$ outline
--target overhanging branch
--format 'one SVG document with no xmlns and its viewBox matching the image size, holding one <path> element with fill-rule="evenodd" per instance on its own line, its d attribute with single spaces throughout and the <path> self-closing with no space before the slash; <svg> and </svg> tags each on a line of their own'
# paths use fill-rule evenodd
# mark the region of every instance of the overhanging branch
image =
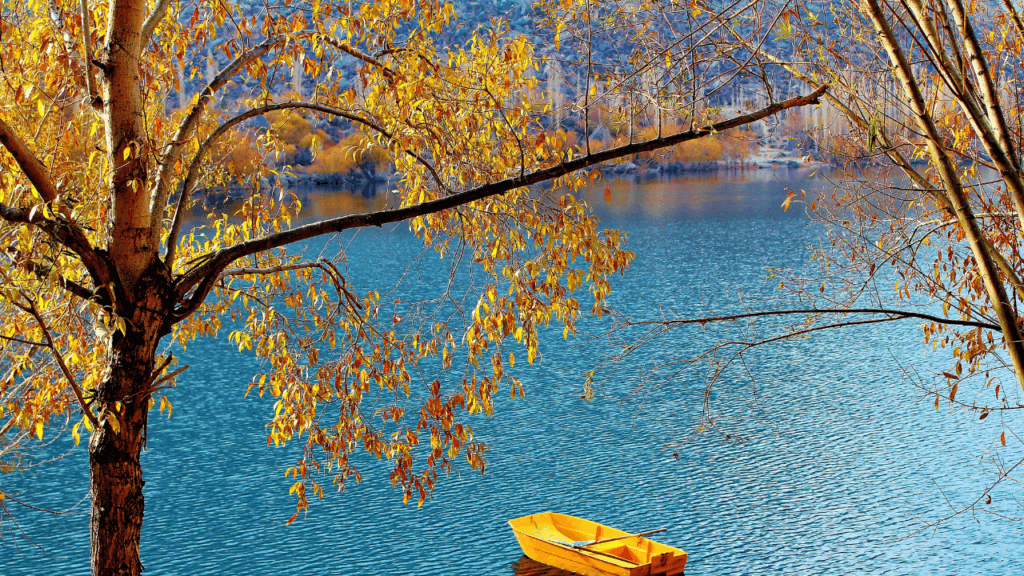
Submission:
<svg viewBox="0 0 1024 576">
<path fill-rule="evenodd" d="M 188 198 L 199 177 L 202 160 L 215 142 L 227 132 L 244 121 L 276 111 L 296 109 L 307 109 L 343 118 L 362 125 L 381 134 L 388 139 L 392 139 L 391 133 L 373 121 L 339 109 L 315 103 L 293 101 L 266 105 L 246 111 L 224 122 L 205 139 L 194 156 L 189 166 L 174 213 L 170 230 L 166 242 L 168 249 L 165 261 L 168 267 L 172 268 L 176 257 L 177 245 L 181 223 Z M 430 171 L 439 185 L 444 186 L 433 167 L 417 154 L 406 151 Z"/>
<path fill-rule="evenodd" d="M 817 309 L 810 309 L 772 310 L 721 316 L 685 319 L 656 320 L 631 322 L 627 323 L 632 326 L 650 325 L 675 326 L 698 324 L 702 325 L 716 323 L 725 323 L 762 317 L 799 315 L 862 314 L 884 315 L 888 318 L 875 319 L 881 321 L 891 321 L 909 319 L 924 320 L 940 324 L 985 329 L 1001 332 L 1000 326 L 994 323 L 952 319 L 923 313 L 879 308 L 859 308 Z"/>
</svg>

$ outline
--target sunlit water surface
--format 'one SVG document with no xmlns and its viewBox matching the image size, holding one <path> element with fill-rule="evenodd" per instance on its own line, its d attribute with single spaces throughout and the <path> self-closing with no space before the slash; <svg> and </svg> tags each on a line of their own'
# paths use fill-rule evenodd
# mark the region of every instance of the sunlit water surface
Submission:
<svg viewBox="0 0 1024 576">
<path fill-rule="evenodd" d="M 669 528 L 659 539 L 689 552 L 688 575 L 795 574 L 1021 574 L 1024 570 L 1020 528 L 987 516 L 961 515 L 930 531 L 920 527 L 950 513 L 945 497 L 957 506 L 974 501 L 992 478 L 975 460 L 999 437 L 1000 423 L 937 410 L 903 377 L 895 359 L 913 363 L 924 376 L 941 366 L 941 355 L 924 355 L 919 328 L 909 323 L 822 334 L 798 343 L 766 348 L 747 358 L 756 383 L 736 372 L 715 387 L 713 408 L 725 428 L 750 439 L 740 445 L 706 433 L 680 448 L 667 446 L 688 436 L 699 414 L 705 373 L 692 370 L 647 398 L 645 405 L 602 397 L 588 403 L 578 398 L 583 376 L 608 349 L 563 342 L 554 329 L 542 346 L 543 360 L 533 368 L 516 366 L 527 387 L 526 399 L 500 401 L 494 419 L 472 419 L 478 437 L 491 444 L 485 476 L 468 470 L 443 480 L 423 508 L 403 504 L 381 464 L 363 457 L 363 482 L 312 504 L 310 513 L 286 528 L 294 506 L 283 471 L 296 460 L 292 450 L 267 448 L 264 427 L 273 411 L 271 400 L 242 396 L 258 364 L 222 338 L 197 342 L 180 356 L 190 367 L 172 392 L 173 418 L 152 414 L 144 463 L 147 484 L 142 556 L 148 574 L 186 575 L 369 574 L 420 575 L 558 575 L 523 557 L 505 521 L 521 515 L 549 510 L 581 516 L 628 530 Z M 691 177 L 671 182 L 611 183 L 611 204 L 605 204 L 603 183 L 590 198 L 605 224 L 626 230 L 637 259 L 628 275 L 616 279 L 613 305 L 638 317 L 726 308 L 740 290 L 749 295 L 770 292 L 765 266 L 803 266 L 819 233 L 797 210 L 781 211 L 786 185 L 806 189 L 825 184 L 799 175 L 761 172 L 731 177 Z M 88 574 L 88 529 L 85 515 L 54 516 L 13 507 L 25 537 L 8 521 L 0 548 L 0 575 Z M 421 246 L 404 228 L 360 231 L 348 249 L 350 277 L 360 290 L 386 290 Z M 87 468 L 83 449 L 59 462 L 2 482 L 37 506 L 66 509 L 87 495 Z M 695 353 L 712 337 L 697 329 L 668 335 L 647 348 L 647 357 L 662 360 Z M 618 397 L 633 384 L 627 371 L 600 391 Z M 413 269 L 425 286 L 436 282 L 430 262 Z M 993 509 L 1013 513 L 1009 496 L 997 490 Z M 337 200 L 346 209 L 360 206 L 363 199 Z M 590 322 L 592 332 L 608 325 Z"/>
</svg>

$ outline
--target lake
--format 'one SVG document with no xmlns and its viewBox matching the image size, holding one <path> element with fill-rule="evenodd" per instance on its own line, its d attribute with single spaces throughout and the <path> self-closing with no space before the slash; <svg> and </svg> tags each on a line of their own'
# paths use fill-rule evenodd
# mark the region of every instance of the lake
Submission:
<svg viewBox="0 0 1024 576">
<path fill-rule="evenodd" d="M 629 370 L 603 384 L 592 403 L 579 399 L 584 373 L 612 350 L 598 343 L 565 342 L 554 329 L 542 344 L 542 362 L 516 370 L 526 386 L 526 399 L 499 401 L 494 419 L 472 418 L 477 437 L 489 443 L 487 474 L 480 476 L 466 466 L 440 484 L 425 506 L 403 505 L 383 466 L 361 457 L 363 481 L 316 502 L 293 526 L 284 525 L 295 509 L 283 471 L 295 458 L 293 450 L 267 448 L 264 427 L 273 411 L 271 400 L 242 397 L 258 363 L 222 338 L 194 343 L 181 358 L 191 366 L 171 393 L 173 418 L 151 415 L 149 446 L 143 460 L 147 484 L 141 558 L 149 575 L 349 575 L 554 576 L 560 573 L 524 559 L 506 522 L 517 516 L 548 510 L 581 516 L 630 531 L 668 527 L 657 539 L 688 551 L 687 575 L 802 574 L 1007 574 L 1024 572 L 1020 527 L 988 516 L 959 515 L 934 529 L 920 529 L 930 522 L 977 498 L 993 478 L 977 459 L 999 442 L 1000 422 L 939 410 L 902 376 L 897 360 L 926 376 L 945 366 L 942 354 L 926 354 L 919 327 L 909 322 L 847 330 L 760 350 L 747 358 L 750 375 L 728 372 L 711 395 L 720 426 L 749 440 L 740 444 L 706 433 L 681 446 L 700 416 L 705 372 L 690 370 L 640 401 L 622 398 L 633 386 Z M 605 204 L 603 183 L 590 199 L 605 225 L 625 229 L 637 257 L 628 275 L 616 279 L 611 304 L 637 318 L 729 309 L 738 299 L 771 293 L 766 266 L 802 268 L 821 232 L 796 209 L 780 210 L 788 186 L 808 190 L 825 184 L 803 172 L 754 172 L 720 176 L 691 176 L 672 181 L 611 183 L 611 203 Z M 73 511 L 61 517 L 15 508 L 30 541 L 7 521 L 0 544 L 0 575 L 88 575 L 87 468 L 84 449 L 19 477 L 3 477 L 4 490 L 24 490 L 29 503 Z M 359 290 L 386 290 L 421 247 L 404 226 L 356 233 L 347 252 L 352 281 Z M 716 335 L 697 328 L 670 333 L 647 348 L 645 358 L 655 361 L 694 355 Z M 408 292 L 430 286 L 439 267 L 423 261 Z M 1007 488 L 998 488 L 991 508 L 1007 513 L 1018 511 Z M 330 201 L 351 209 L 375 200 L 333 197 Z M 1022 455 L 1012 446 L 997 453 L 1012 463 Z M 313 210 L 335 210 L 326 201 L 312 196 Z M 584 327 L 596 334 L 608 325 L 589 321 Z"/>
</svg>

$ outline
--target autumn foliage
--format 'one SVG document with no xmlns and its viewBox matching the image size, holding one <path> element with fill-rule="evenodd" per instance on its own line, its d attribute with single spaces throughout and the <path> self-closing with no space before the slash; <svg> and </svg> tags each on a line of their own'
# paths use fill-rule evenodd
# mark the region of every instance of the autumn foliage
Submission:
<svg viewBox="0 0 1024 576">
<path fill-rule="evenodd" d="M 272 398 L 276 412 L 268 427 L 267 444 L 299 444 L 302 456 L 289 470 L 299 513 L 329 487 L 360 477 L 351 457 L 362 450 L 386 462 L 403 497 L 422 503 L 439 478 L 460 459 L 482 472 L 484 449 L 464 416 L 492 413 L 496 394 L 522 394 L 514 365 L 537 360 L 540 330 L 553 327 L 568 338 L 584 313 L 602 316 L 612 277 L 625 271 L 633 257 L 621 232 L 603 229 L 573 192 L 591 180 L 583 170 L 604 162 L 706 137 L 791 107 L 815 103 L 824 89 L 747 114 L 597 152 L 537 115 L 529 97 L 538 88 L 536 50 L 527 37 L 509 35 L 500 20 L 474 30 L 458 43 L 441 43 L 456 21 L 454 6 L 429 0 L 260 4 L 123 0 L 28 1 L 4 6 L 0 74 L 0 256 L 3 260 L 0 296 L 0 472 L 17 464 L 18 450 L 67 426 L 76 442 L 87 444 L 90 464 L 92 569 L 96 575 L 141 573 L 138 549 L 144 509 L 142 451 L 151 410 L 171 415 L 179 367 L 175 352 L 198 338 L 225 337 L 264 361 L 265 371 L 239 383 L 239 392 Z M 477 281 L 451 314 L 435 315 L 426 304 L 386 302 L 374 288 L 356 294 L 344 270 L 342 251 L 309 258 L 296 244 L 351 229 L 404 221 L 441 258 L 473 263 Z M 381 211 L 297 224 L 302 205 L 291 191 L 277 187 L 279 162 L 335 172 L 363 162 L 392 165 L 399 175 L 392 205 Z M 235 212 L 207 211 L 207 193 L 231 185 L 245 189 Z M 180 110 L 167 106 L 179 90 L 191 95 Z M 347 124 L 344 134 L 329 134 L 322 122 Z M 290 79 L 298 77 L 310 88 L 301 99 Z"/>
</svg>

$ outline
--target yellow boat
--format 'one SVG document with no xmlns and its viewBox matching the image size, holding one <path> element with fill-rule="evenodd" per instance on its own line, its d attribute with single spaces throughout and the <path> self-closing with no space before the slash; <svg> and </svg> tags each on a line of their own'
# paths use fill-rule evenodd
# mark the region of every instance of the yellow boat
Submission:
<svg viewBox="0 0 1024 576">
<path fill-rule="evenodd" d="M 531 559 L 560 569 L 590 576 L 670 576 L 683 574 L 687 558 L 686 552 L 648 539 L 581 518 L 548 512 L 512 519 L 509 523 L 525 555 Z"/>
</svg>

